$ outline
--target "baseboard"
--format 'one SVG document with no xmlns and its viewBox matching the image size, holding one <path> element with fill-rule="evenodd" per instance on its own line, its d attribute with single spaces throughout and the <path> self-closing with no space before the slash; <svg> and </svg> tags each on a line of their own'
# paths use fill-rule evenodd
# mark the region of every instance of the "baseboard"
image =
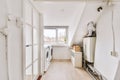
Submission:
<svg viewBox="0 0 120 80">
<path fill-rule="evenodd" d="M 52 62 L 55 62 L 53 61 L 58 62 L 70 62 L 72 60 L 70 59 L 53 59 Z"/>
</svg>

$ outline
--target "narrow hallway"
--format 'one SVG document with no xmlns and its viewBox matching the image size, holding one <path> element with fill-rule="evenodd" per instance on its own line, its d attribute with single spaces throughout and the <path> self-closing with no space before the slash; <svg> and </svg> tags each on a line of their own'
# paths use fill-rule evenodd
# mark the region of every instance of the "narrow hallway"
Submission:
<svg viewBox="0 0 120 80">
<path fill-rule="evenodd" d="M 43 75 L 42 80 L 92 80 L 92 79 L 87 72 L 86 72 L 82 69 L 74 68 L 71 62 L 69 61 L 52 61 L 51 65 L 49 67 L 48 71 Z"/>
<path fill-rule="evenodd" d="M 0 0 L 0 73 L 0 80 L 120 80 L 120 36 L 119 38 L 120 30 L 120 0 Z"/>
</svg>

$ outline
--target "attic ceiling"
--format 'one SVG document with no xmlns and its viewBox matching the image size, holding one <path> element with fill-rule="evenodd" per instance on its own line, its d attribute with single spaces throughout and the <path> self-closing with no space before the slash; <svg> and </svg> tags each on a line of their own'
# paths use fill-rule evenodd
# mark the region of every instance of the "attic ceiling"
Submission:
<svg viewBox="0 0 120 80">
<path fill-rule="evenodd" d="M 71 25 L 72 21 L 73 21 L 77 14 L 79 14 L 79 13 L 82 9 L 80 8 L 83 8 L 83 3 L 85 2 L 74 2 L 76 1 L 62 2 L 61 1 L 59 2 L 45 1 L 42 2 L 40 1 L 34 1 L 35 8 L 36 7 L 39 11 L 39 12 L 43 14 L 44 21 L 44 25 L 48 25 L 46 26 L 50 25 L 49 26 L 53 25 L 57 25 L 59 26 L 64 25 L 62 26 L 67 26 Z"/>
<path fill-rule="evenodd" d="M 45 26 L 46 25 L 50 25 L 48 26 L 55 25 L 59 25 L 57 26 L 64 25 L 64 26 L 69 25 L 67 26 L 71 25 L 72 22 L 73 24 L 73 19 L 74 21 L 76 17 L 79 13 L 79 11 L 80 13 L 83 7 L 83 5 L 86 1 L 88 2 L 95 1 L 99 2 L 108 1 L 108 0 L 35 0 L 31 0 L 35 6 L 39 11 L 39 12 L 43 14 L 44 22 L 43 20 Z M 118 0 L 114 0 L 115 1 L 120 1 Z M 113 0 L 109 0 L 110 1 L 114 1 Z"/>
</svg>

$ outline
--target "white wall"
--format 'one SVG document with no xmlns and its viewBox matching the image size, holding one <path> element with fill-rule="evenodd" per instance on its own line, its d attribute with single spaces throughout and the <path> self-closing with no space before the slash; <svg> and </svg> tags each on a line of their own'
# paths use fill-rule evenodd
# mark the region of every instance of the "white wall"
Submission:
<svg viewBox="0 0 120 80">
<path fill-rule="evenodd" d="M 96 50 L 95 55 L 96 53 L 95 58 L 95 68 L 103 74 L 103 76 L 104 76 L 109 80 L 120 80 L 118 79 L 114 79 L 116 74 L 117 69 L 119 60 L 120 58 L 120 56 L 117 57 L 119 58 L 115 57 L 114 57 L 110 55 L 113 48 L 113 38 L 112 34 L 113 36 L 112 31 L 112 11 L 111 7 L 108 7 L 105 11 L 103 15 L 101 17 L 100 21 L 98 22 L 97 31 L 97 35 Z M 120 21 L 119 23 L 120 19 L 120 10 L 118 9 L 120 6 L 119 6 L 120 4 L 116 5 L 116 3 L 113 8 L 114 8 L 114 19 L 113 23 L 115 34 L 116 51 L 118 54 L 119 56 L 120 54 L 120 39 L 119 35 L 120 33 Z M 118 73 L 120 73 L 119 71 Z"/>
<path fill-rule="evenodd" d="M 105 11 L 103 11 L 103 13 L 99 21 L 98 20 L 97 29 L 97 37 L 96 44 L 95 61 L 95 68 L 104 76 L 109 80 L 115 80 L 115 76 L 119 77 L 116 74 L 117 69 L 117 67 L 119 71 L 119 67 L 118 64 L 120 57 L 118 56 L 117 58 L 110 55 L 113 48 L 113 43 L 112 45 L 113 39 L 112 35 L 111 20 L 112 19 L 111 16 L 112 16 L 111 13 L 111 7 L 107 7 Z M 95 21 L 95 23 L 98 17 L 99 17 L 101 13 L 97 12 L 97 8 L 101 5 L 103 5 L 103 3 L 101 2 L 91 2 L 93 1 L 86 3 L 86 7 L 82 17 L 80 25 L 76 32 L 75 36 L 74 37 L 74 42 L 78 43 L 82 43 L 82 40 L 84 36 L 86 33 L 86 27 L 88 26 L 86 26 L 89 21 Z M 114 5 L 114 21 L 115 37 L 116 51 L 118 54 L 119 56 L 120 50 L 120 36 L 119 38 L 120 30 L 120 21 L 119 23 L 120 19 L 120 9 L 119 11 L 120 6 L 119 6 L 120 4 L 119 3 Z M 118 79 L 116 78 L 116 80 L 120 80 Z M 117 72 L 118 73 L 120 73 L 120 72 Z"/>
<path fill-rule="evenodd" d="M 53 59 L 70 59 L 70 49 L 66 46 L 61 46 L 57 45 L 59 46 L 55 45 L 57 46 L 53 46 Z"/>
<path fill-rule="evenodd" d="M 73 38 L 73 43 L 78 43 L 82 44 L 82 40 L 85 35 L 86 35 L 87 31 L 87 23 L 91 21 L 96 21 L 98 18 L 100 14 L 101 13 L 97 12 L 97 8 L 101 5 L 104 5 L 102 3 L 98 1 L 99 2 L 95 1 L 97 2 L 91 1 L 87 2 L 86 3 L 86 7 L 85 5 L 84 12 L 82 14 L 80 22 L 79 22 L 77 30 L 75 31 L 74 40 Z"/>
<path fill-rule="evenodd" d="M 74 16 L 74 17 L 71 22 L 71 25 L 69 26 L 68 33 L 68 41 L 69 47 L 73 42 L 74 36 L 75 34 L 77 29 L 78 29 L 80 21 L 81 23 L 81 18 L 83 14 L 86 4 L 86 2 L 81 2 L 80 6 L 78 6 L 79 10 Z"/>
<path fill-rule="evenodd" d="M 11 21 L 9 22 L 8 23 L 8 65 L 9 69 L 8 67 L 9 71 L 9 80 L 22 80 L 22 31 L 20 27 L 19 29 L 16 25 L 15 21 Z M 11 14 L 18 17 L 22 17 L 22 0 L 7 0 L 8 15 L 9 14 Z"/>
<path fill-rule="evenodd" d="M 120 75 L 119 77 L 120 71 L 120 60 L 119 62 L 119 66 L 118 64 L 116 75 L 114 79 L 115 80 L 120 80 Z"/>
<path fill-rule="evenodd" d="M 7 5 L 6 0 L 1 0 L 0 5 L 0 28 L 2 28 L 6 26 L 7 16 Z"/>
<path fill-rule="evenodd" d="M 7 59 L 6 46 L 6 40 L 5 35 L 4 35 L 0 33 L 0 80 L 8 80 L 8 70 L 7 63 Z"/>
<path fill-rule="evenodd" d="M 7 6 L 9 15 L 10 14 L 12 14 L 18 17 L 21 17 L 22 15 L 22 1 L 24 0 L 7 0 Z"/>
<path fill-rule="evenodd" d="M 8 67 L 9 71 L 9 80 L 22 80 L 22 32 L 21 28 L 17 28 L 14 22 L 10 22 L 9 24 L 8 22 L 8 65 L 9 69 Z"/>
</svg>

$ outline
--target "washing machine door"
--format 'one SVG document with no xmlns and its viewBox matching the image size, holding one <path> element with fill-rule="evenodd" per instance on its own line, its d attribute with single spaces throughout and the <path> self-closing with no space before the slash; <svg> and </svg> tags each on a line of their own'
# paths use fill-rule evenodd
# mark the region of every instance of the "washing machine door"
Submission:
<svg viewBox="0 0 120 80">
<path fill-rule="evenodd" d="M 46 60 L 49 61 L 49 55 L 50 57 L 49 53 L 49 50 L 47 50 L 46 53 Z"/>
<path fill-rule="evenodd" d="M 46 72 L 50 64 L 50 59 L 49 48 L 46 48 L 45 53 L 45 70 Z"/>
<path fill-rule="evenodd" d="M 51 45 L 50 47 L 50 62 L 52 60 L 53 54 L 53 49 Z"/>
</svg>

